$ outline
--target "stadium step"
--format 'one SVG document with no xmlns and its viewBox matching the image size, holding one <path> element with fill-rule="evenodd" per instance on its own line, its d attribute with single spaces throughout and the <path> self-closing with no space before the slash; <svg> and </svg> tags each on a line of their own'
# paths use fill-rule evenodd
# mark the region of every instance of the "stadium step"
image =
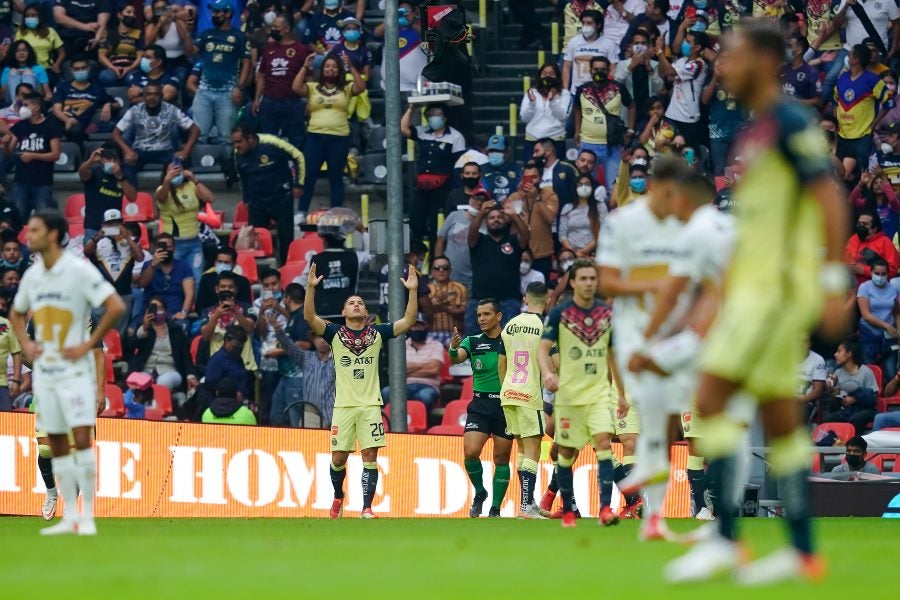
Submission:
<svg viewBox="0 0 900 600">
<path fill-rule="evenodd" d="M 523 64 L 532 64 L 535 69 L 538 67 L 538 53 L 534 51 L 508 50 L 501 50 L 497 51 L 487 51 L 486 61 L 490 65 Z M 514 48 L 517 46 L 504 44 L 504 48 Z"/>
<path fill-rule="evenodd" d="M 533 76 L 539 66 L 535 62 L 504 64 L 487 64 L 487 74 L 491 77 L 518 78 L 521 82 L 521 78 L 526 75 Z"/>
</svg>

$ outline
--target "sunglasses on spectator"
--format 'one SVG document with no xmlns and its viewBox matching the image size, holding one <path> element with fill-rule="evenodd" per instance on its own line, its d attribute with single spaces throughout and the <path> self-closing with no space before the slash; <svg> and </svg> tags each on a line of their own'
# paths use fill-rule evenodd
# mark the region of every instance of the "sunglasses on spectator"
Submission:
<svg viewBox="0 0 900 600">
<path fill-rule="evenodd" d="M 447 271 L 450 269 L 450 265 L 434 265 L 433 264 L 432 269 L 436 271 Z"/>
</svg>

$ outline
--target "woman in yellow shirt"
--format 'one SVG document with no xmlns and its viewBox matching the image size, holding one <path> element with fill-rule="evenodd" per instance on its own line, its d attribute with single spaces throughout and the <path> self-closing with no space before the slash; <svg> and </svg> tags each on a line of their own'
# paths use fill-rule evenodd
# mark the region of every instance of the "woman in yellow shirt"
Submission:
<svg viewBox="0 0 900 600">
<path fill-rule="evenodd" d="M 316 54 L 311 54 L 295 78 L 292 87 L 297 96 L 308 98 L 307 109 L 309 119 L 303 151 L 306 162 L 306 173 L 305 192 L 300 201 L 299 211 L 305 213 L 308 209 L 322 165 L 327 162 L 327 175 L 330 185 L 331 207 L 341 206 L 343 199 L 343 172 L 346 165 L 350 142 L 350 133 L 348 108 L 351 98 L 365 91 L 365 82 L 346 54 L 340 56 L 328 55 L 322 63 L 319 81 L 311 80 L 308 84 L 306 79 Z M 353 81 L 348 82 L 348 72 Z"/>
<path fill-rule="evenodd" d="M 52 73 L 51 78 L 58 79 L 61 71 L 61 66 L 66 57 L 62 41 L 56 30 L 48 25 L 42 13 L 40 3 L 28 4 L 25 10 L 22 22 L 16 31 L 15 40 L 26 40 L 34 50 L 37 59 L 37 63 Z"/>
<path fill-rule="evenodd" d="M 161 183 L 155 192 L 155 198 L 164 233 L 170 234 L 176 239 L 174 259 L 186 260 L 193 270 L 195 282 L 200 282 L 204 264 L 203 246 L 199 236 L 200 231 L 198 213 L 215 200 L 209 188 L 197 180 L 194 174 L 176 162 L 172 162 L 164 169 Z"/>
</svg>

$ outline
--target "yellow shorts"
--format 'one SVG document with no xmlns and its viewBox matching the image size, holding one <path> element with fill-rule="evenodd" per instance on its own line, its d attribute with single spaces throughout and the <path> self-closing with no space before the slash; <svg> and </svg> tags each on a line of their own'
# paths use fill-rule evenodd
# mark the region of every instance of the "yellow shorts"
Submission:
<svg viewBox="0 0 900 600">
<path fill-rule="evenodd" d="M 685 439 L 702 437 L 702 424 L 695 409 L 690 411 L 681 412 L 681 425 L 683 436 Z"/>
<path fill-rule="evenodd" d="M 358 443 L 360 450 L 371 448 L 382 447 L 386 445 L 384 428 L 380 406 L 360 406 L 356 407 L 334 407 L 331 432 L 331 451 L 355 452 Z"/>
<path fill-rule="evenodd" d="M 589 443 L 593 444 L 593 436 L 602 433 L 613 434 L 615 429 L 612 421 L 611 414 L 605 403 L 595 403 L 595 404 L 572 406 L 556 406 L 554 413 L 556 426 L 555 431 L 555 441 L 560 446 L 579 450 Z"/>
<path fill-rule="evenodd" d="M 758 290 L 755 296 L 748 293 L 735 293 L 727 297 L 720 313 L 708 335 L 700 360 L 700 371 L 735 383 L 761 400 L 790 398 L 795 395 L 797 371 L 806 353 L 806 339 L 812 311 L 809 306 L 789 305 L 768 300 L 766 290 Z"/>
<path fill-rule="evenodd" d="M 617 411 L 618 405 L 616 401 L 606 404 L 610 414 L 610 421 L 613 423 L 614 435 L 636 434 L 640 434 L 639 421 L 639 412 L 637 408 L 634 404 L 630 404 L 628 412 L 624 419 L 617 418 Z"/>
<path fill-rule="evenodd" d="M 538 410 L 518 405 L 506 405 L 502 407 L 506 422 L 506 429 L 509 434 L 520 438 L 539 437 L 544 436 L 544 423 L 542 410 Z"/>
</svg>

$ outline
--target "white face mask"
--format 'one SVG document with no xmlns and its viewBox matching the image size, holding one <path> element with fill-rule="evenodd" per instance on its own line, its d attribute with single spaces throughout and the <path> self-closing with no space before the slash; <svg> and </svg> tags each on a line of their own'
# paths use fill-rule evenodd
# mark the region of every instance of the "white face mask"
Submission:
<svg viewBox="0 0 900 600">
<path fill-rule="evenodd" d="M 533 265 L 529 262 L 524 261 L 520 263 L 520 274 L 523 275 L 527 274 L 531 269 Z"/>
<path fill-rule="evenodd" d="M 567 272 L 574 263 L 574 260 L 568 260 L 563 262 L 562 261 L 561 267 L 563 272 Z"/>
<path fill-rule="evenodd" d="M 276 12 L 272 11 L 271 11 L 264 13 L 264 21 L 266 25 L 271 26 L 277 16 Z"/>
<path fill-rule="evenodd" d="M 880 146 L 881 152 L 884 154 L 889 154 L 893 153 L 893 148 L 890 144 L 886 143 L 883 142 Z"/>
<path fill-rule="evenodd" d="M 592 37 L 596 31 L 595 27 L 591 25 L 582 25 L 582 33 L 585 38 Z"/>
<path fill-rule="evenodd" d="M 576 188 L 576 192 L 579 198 L 589 198 L 592 193 L 592 189 L 590 185 L 580 185 Z"/>
<path fill-rule="evenodd" d="M 23 105 L 18 111 L 18 115 L 21 120 L 29 120 L 33 115 L 31 109 Z"/>
</svg>

